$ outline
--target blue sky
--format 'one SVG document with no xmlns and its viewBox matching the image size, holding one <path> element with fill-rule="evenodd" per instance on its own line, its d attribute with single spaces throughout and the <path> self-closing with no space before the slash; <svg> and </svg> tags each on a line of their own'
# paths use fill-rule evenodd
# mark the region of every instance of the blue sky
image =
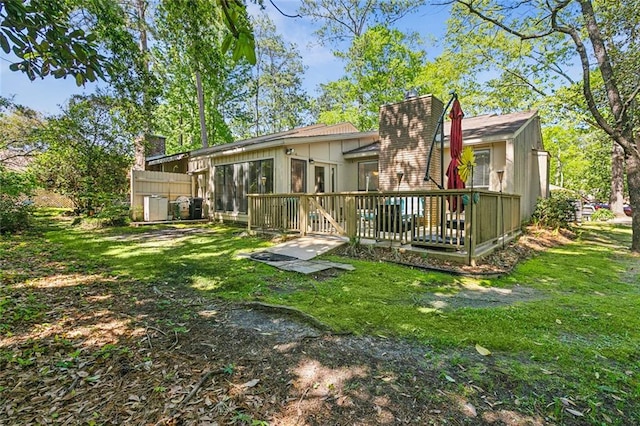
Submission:
<svg viewBox="0 0 640 426">
<path fill-rule="evenodd" d="M 43 79 L 39 79 L 32 82 L 22 73 L 9 71 L 12 58 L 0 51 L 0 91 L 3 96 L 14 96 L 14 101 L 47 114 L 54 114 L 60 111 L 59 107 L 72 95 L 92 92 L 100 85 L 89 84 L 85 87 L 77 87 L 73 78 L 55 80 L 52 76 Z M 307 69 L 304 81 L 304 87 L 311 96 L 315 95 L 318 84 L 334 80 L 342 76 L 343 68 L 341 62 L 334 58 L 328 48 L 319 45 L 313 33 L 314 27 L 308 20 L 299 18 L 288 18 L 281 15 L 269 2 L 265 1 L 265 11 L 271 18 L 286 41 L 297 45 Z M 422 48 L 426 50 L 429 58 L 434 58 L 441 48 L 428 40 L 441 40 L 445 33 L 446 20 L 448 16 L 448 6 L 425 6 L 416 12 L 403 18 L 396 26 L 403 31 L 420 33 L 427 42 Z M 299 4 L 298 0 L 278 0 L 277 5 L 285 13 L 294 14 Z M 256 6 L 250 5 L 250 13 L 260 13 Z"/>
</svg>

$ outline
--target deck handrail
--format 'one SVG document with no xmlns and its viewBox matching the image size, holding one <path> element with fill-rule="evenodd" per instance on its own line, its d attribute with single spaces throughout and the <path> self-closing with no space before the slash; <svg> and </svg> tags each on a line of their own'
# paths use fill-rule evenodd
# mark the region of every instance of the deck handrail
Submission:
<svg viewBox="0 0 640 426">
<path fill-rule="evenodd" d="M 478 246 L 495 243 L 520 229 L 520 195 L 468 188 L 467 189 L 322 193 L 249 194 L 248 229 L 273 229 L 304 234 L 311 232 L 341 234 L 350 238 L 394 241 L 432 248 L 461 251 L 473 256 Z"/>
</svg>

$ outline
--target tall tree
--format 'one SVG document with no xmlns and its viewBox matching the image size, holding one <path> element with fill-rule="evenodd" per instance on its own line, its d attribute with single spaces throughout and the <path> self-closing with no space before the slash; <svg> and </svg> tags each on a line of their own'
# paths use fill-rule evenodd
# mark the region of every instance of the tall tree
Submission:
<svg viewBox="0 0 640 426">
<path fill-rule="evenodd" d="M 74 0 L 85 14 L 85 24 L 96 36 L 103 51 L 108 52 L 109 60 L 107 67 L 109 85 L 114 95 L 120 98 L 122 108 L 127 108 L 126 119 L 131 132 L 137 135 L 135 139 L 135 159 L 134 168 L 144 168 L 144 160 L 146 148 L 146 136 L 154 132 L 153 117 L 160 93 L 158 80 L 150 68 L 151 58 L 148 46 L 150 22 L 148 14 L 149 4 L 148 0 L 124 0 L 120 2 L 103 1 L 85 2 Z"/>
<path fill-rule="evenodd" d="M 540 59 L 535 63 L 548 70 L 555 69 L 560 76 L 569 77 L 568 68 L 563 66 L 569 58 L 578 58 L 581 69 L 582 95 L 590 116 L 590 121 L 608 135 L 624 152 L 630 203 L 633 210 L 632 221 L 632 250 L 640 253 L 640 137 L 638 133 L 639 117 L 635 113 L 637 95 L 640 91 L 640 82 L 637 78 L 640 55 L 640 46 L 637 35 L 640 28 L 640 17 L 637 13 L 638 2 L 593 2 L 589 0 L 567 0 L 557 1 L 527 0 L 516 3 L 496 0 L 455 0 L 455 3 L 490 27 L 499 30 L 501 35 L 507 35 L 521 41 L 523 45 L 531 46 L 530 42 L 547 48 L 534 50 Z M 600 86 L 592 78 L 592 72 L 595 67 L 602 77 Z"/>
<path fill-rule="evenodd" d="M 228 142 L 232 135 L 222 116 L 233 111 L 246 89 L 243 84 L 247 79 L 249 61 L 255 62 L 252 31 L 250 54 L 226 54 L 225 49 L 229 48 L 229 26 L 225 24 L 229 10 L 221 5 L 235 5 L 237 2 L 191 0 L 183 2 L 167 1 L 160 2 L 156 22 L 158 38 L 156 43 L 159 73 L 164 76 L 165 88 L 165 106 L 160 110 L 166 115 L 160 120 L 172 130 L 177 129 L 190 131 L 176 134 L 176 145 L 188 139 L 206 148 L 210 143 Z M 239 8 L 230 19 L 246 28 L 250 28 L 245 8 Z M 198 125 L 199 135 L 193 134 L 194 126 L 193 105 L 197 106 L 195 120 Z M 186 149 L 194 147 L 184 145 Z M 241 26 L 235 25 L 235 30 Z"/>
<path fill-rule="evenodd" d="M 426 62 L 424 50 L 414 50 L 415 46 L 423 44 L 416 34 L 407 35 L 397 30 L 379 26 L 374 26 L 361 35 L 354 38 L 348 51 L 338 55 L 346 60 L 345 70 L 347 75 L 337 81 L 322 85 L 320 121 L 331 123 L 342 121 L 350 121 L 361 130 L 371 130 L 377 128 L 378 113 L 380 105 L 389 102 L 400 100 L 409 89 L 425 90 L 417 79 Z"/>
<path fill-rule="evenodd" d="M 386 27 L 390 27 L 396 22 L 408 14 L 417 10 L 426 1 L 422 0 L 396 0 L 391 2 L 384 0 L 303 0 L 298 13 L 302 16 L 308 17 L 321 25 L 316 32 L 322 42 L 334 46 L 343 41 L 352 39 L 363 35 L 368 28 L 379 25 Z"/>
<path fill-rule="evenodd" d="M 366 43 L 362 39 L 367 31 L 374 27 L 389 29 L 392 25 L 405 16 L 415 11 L 424 4 L 426 0 L 396 0 L 391 2 L 383 0 L 343 0 L 339 1 L 325 0 L 303 0 L 299 10 L 300 15 L 309 18 L 320 25 L 316 33 L 321 43 L 330 46 L 337 57 L 352 63 L 365 56 Z M 365 97 L 365 92 L 358 90 L 350 90 L 342 105 L 338 105 L 338 99 L 332 93 L 340 95 L 339 90 L 348 89 L 349 81 L 361 81 L 364 77 L 365 71 L 353 66 L 350 71 L 353 77 L 320 87 L 323 93 L 314 108 L 325 113 L 321 120 L 328 122 L 333 122 L 348 118 L 361 129 L 368 129 L 372 127 L 371 119 L 359 114 L 360 109 L 369 109 L 369 103 Z M 343 55 L 345 41 L 349 47 L 347 56 Z M 326 101 L 330 104 L 327 111 Z"/>
<path fill-rule="evenodd" d="M 38 134 L 40 130 L 45 124 L 45 120 L 38 112 L 26 107 L 14 103 L 12 99 L 6 98 L 0 96 L 0 166 L 17 166 L 18 168 L 22 165 L 28 163 L 29 159 L 39 153 L 42 147 Z"/>
<path fill-rule="evenodd" d="M 302 76 L 305 70 L 301 56 L 295 44 L 287 44 L 277 32 L 274 23 L 265 15 L 254 19 L 253 24 L 255 34 L 256 56 L 256 65 L 251 69 L 250 90 L 247 100 L 247 109 L 252 114 L 248 121 L 241 115 L 232 126 L 234 132 L 240 136 L 254 136 L 282 131 L 293 128 L 302 124 L 309 108 L 309 101 L 307 95 L 302 87 Z"/>
</svg>

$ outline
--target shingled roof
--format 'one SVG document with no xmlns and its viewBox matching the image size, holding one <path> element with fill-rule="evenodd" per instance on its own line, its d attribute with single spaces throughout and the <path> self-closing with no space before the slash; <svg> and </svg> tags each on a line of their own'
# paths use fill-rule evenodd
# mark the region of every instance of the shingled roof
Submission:
<svg viewBox="0 0 640 426">
<path fill-rule="evenodd" d="M 297 128 L 290 130 L 256 137 L 221 145 L 217 145 L 197 150 L 191 153 L 192 157 L 219 152 L 231 151 L 239 149 L 246 148 L 280 140 L 283 142 L 288 139 L 316 137 L 339 135 L 351 136 L 357 138 L 360 133 L 351 123 L 340 123 L 334 125 L 318 124 Z"/>
<path fill-rule="evenodd" d="M 493 141 L 506 139 L 512 137 L 532 119 L 537 116 L 537 110 L 530 110 L 521 112 L 499 115 L 494 114 L 471 117 L 462 119 L 463 141 L 470 141 L 476 139 L 481 139 L 484 141 Z M 450 123 L 448 120 L 444 125 L 445 141 L 448 140 L 450 132 Z"/>
<path fill-rule="evenodd" d="M 500 115 L 495 114 L 464 118 L 462 123 L 463 135 L 463 142 L 469 143 L 474 141 L 481 142 L 489 142 L 503 140 L 511 138 L 532 119 L 538 115 L 536 110 Z M 348 151 L 344 153 L 345 158 L 358 158 L 378 154 L 380 149 L 380 141 Z M 450 132 L 450 121 L 444 122 L 445 141 L 448 141 Z"/>
</svg>

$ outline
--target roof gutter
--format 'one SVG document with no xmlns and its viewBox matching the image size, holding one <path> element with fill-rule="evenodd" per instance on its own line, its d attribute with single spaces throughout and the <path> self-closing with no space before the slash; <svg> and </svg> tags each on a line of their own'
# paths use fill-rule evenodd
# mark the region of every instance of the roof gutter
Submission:
<svg viewBox="0 0 640 426">
<path fill-rule="evenodd" d="M 280 146 L 293 145 L 331 141 L 341 141 L 377 137 L 379 132 L 356 132 L 358 133 L 334 134 L 311 136 L 301 136 L 275 139 L 271 141 L 260 143 L 250 144 L 224 149 L 224 146 L 210 148 L 206 151 L 201 153 L 195 152 L 191 153 L 191 158 L 196 158 L 205 156 L 214 157 L 219 157 Z"/>
</svg>

